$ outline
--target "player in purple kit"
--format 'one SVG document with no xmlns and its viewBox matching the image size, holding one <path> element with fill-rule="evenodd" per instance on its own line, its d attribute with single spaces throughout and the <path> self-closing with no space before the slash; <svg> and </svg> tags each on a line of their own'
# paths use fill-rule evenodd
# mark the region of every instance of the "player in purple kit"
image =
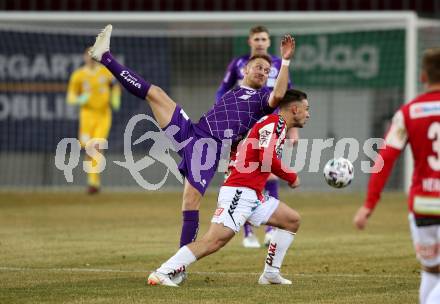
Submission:
<svg viewBox="0 0 440 304">
<path fill-rule="evenodd" d="M 147 82 L 131 70 L 117 62 L 110 53 L 110 38 L 112 29 L 112 25 L 107 25 L 103 31 L 98 35 L 90 53 L 93 58 L 102 63 L 129 92 L 138 97 L 148 101 L 157 122 L 174 143 L 188 142 L 184 148 L 178 150 L 179 155 L 183 158 L 178 168 L 185 177 L 182 208 L 183 212 L 183 223 L 180 243 L 181 247 L 195 240 L 198 229 L 200 201 L 214 175 L 218 165 L 223 140 L 230 138 L 234 142 L 238 141 L 260 118 L 272 112 L 278 105 L 287 90 L 288 78 L 288 67 L 295 48 L 295 40 L 289 35 L 285 35 L 282 39 L 280 46 L 283 62 L 273 92 L 264 86 L 270 72 L 271 62 L 270 57 L 263 55 L 255 56 L 249 60 L 242 85 L 228 92 L 206 113 L 201 117 L 198 123 L 193 123 L 182 109 L 159 87 Z"/>
<path fill-rule="evenodd" d="M 250 49 L 250 53 L 235 58 L 229 63 L 223 80 L 216 93 L 216 100 L 219 101 L 223 95 L 231 89 L 240 85 L 245 77 L 244 73 L 246 65 L 251 57 L 257 55 L 266 55 L 270 56 L 272 63 L 271 69 L 265 86 L 272 90 L 274 88 L 275 82 L 281 68 L 282 62 L 281 58 L 268 53 L 268 49 L 271 44 L 270 37 L 268 29 L 264 26 L 259 25 L 251 28 L 249 32 L 248 43 Z M 244 232 L 243 246 L 247 248 L 259 248 L 260 244 L 250 224 L 246 223 L 243 230 Z M 277 177 L 272 174 L 265 185 L 265 193 L 278 199 L 278 190 L 279 182 Z M 266 226 L 264 244 L 268 247 L 273 230 L 271 226 Z M 296 128 L 291 128 L 289 131 L 288 138 L 292 140 L 298 140 L 298 132 Z M 291 84 L 289 80 L 288 88 L 291 88 Z"/>
</svg>

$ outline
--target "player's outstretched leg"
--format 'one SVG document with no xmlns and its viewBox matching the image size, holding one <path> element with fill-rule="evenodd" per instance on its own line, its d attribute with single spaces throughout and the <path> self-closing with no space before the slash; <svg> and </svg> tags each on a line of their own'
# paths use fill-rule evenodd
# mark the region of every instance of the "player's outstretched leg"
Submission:
<svg viewBox="0 0 440 304">
<path fill-rule="evenodd" d="M 89 51 L 91 57 L 105 66 L 126 89 L 134 95 L 142 99 L 145 99 L 150 88 L 152 86 L 134 72 L 117 62 L 110 52 L 110 41 L 112 30 L 112 25 L 108 24 L 97 37 L 94 44 Z"/>
<path fill-rule="evenodd" d="M 113 25 L 109 24 L 100 32 L 96 38 L 95 42 L 93 46 L 89 51 L 89 55 L 94 59 L 99 62 L 102 60 L 102 55 L 110 50 L 110 41 L 112 30 L 112 26 Z"/>
<path fill-rule="evenodd" d="M 295 233 L 286 230 L 278 229 L 274 229 L 274 231 L 271 242 L 270 242 L 266 259 L 264 271 L 259 278 L 258 283 L 262 285 L 278 284 L 289 285 L 293 283 L 290 280 L 283 278 L 280 273 L 280 269 L 285 255 L 287 251 L 294 239 Z"/>
<path fill-rule="evenodd" d="M 98 61 L 106 67 L 122 85 L 126 89 L 131 93 L 143 100 L 147 100 L 160 127 L 163 128 L 169 124 L 176 108 L 176 103 L 160 88 L 149 83 L 136 73 L 130 69 L 117 62 L 110 52 L 110 41 L 112 30 L 112 26 L 108 24 L 97 37 L 95 43 L 89 51 L 92 58 Z"/>
<path fill-rule="evenodd" d="M 267 224 L 278 228 L 274 231 L 268 250 L 264 270 L 257 283 L 264 285 L 275 284 L 284 284 L 288 285 L 293 283 L 291 281 L 286 279 L 281 276 L 280 271 L 284 258 L 288 249 L 292 243 L 295 235 L 299 227 L 300 222 L 300 218 L 299 214 L 284 203 L 280 202 L 277 208 L 270 218 Z"/>
<path fill-rule="evenodd" d="M 177 253 L 160 266 L 158 269 L 149 275 L 147 282 L 150 286 L 151 285 L 178 286 L 185 277 L 185 272 L 188 266 L 200 259 L 217 251 L 229 242 L 229 241 L 235 234 L 233 230 L 222 225 L 213 223 L 206 234 L 198 241 L 193 242 L 180 248 Z"/>
</svg>

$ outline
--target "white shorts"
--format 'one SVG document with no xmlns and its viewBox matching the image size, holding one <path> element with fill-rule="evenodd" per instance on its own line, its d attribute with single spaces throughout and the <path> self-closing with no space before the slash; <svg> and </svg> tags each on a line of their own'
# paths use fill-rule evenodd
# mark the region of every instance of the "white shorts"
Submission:
<svg viewBox="0 0 440 304">
<path fill-rule="evenodd" d="M 416 226 L 414 216 L 411 212 L 408 217 L 409 219 L 411 233 L 414 246 L 416 253 L 417 258 L 423 266 L 430 267 L 440 265 L 440 225 L 422 226 Z"/>
<path fill-rule="evenodd" d="M 279 200 L 272 197 L 268 196 L 262 201 L 259 200 L 255 191 L 249 188 L 243 187 L 237 187 L 221 186 L 219 194 L 217 208 L 211 221 L 213 223 L 218 223 L 230 228 L 235 232 L 238 233 L 241 227 L 247 222 L 248 222 L 254 226 L 259 226 L 267 222 L 279 205 Z"/>
</svg>

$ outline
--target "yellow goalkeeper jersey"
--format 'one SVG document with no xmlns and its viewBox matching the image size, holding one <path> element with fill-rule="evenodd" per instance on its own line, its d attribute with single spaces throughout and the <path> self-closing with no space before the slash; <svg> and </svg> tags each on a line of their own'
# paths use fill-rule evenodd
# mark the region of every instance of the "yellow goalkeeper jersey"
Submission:
<svg viewBox="0 0 440 304">
<path fill-rule="evenodd" d="M 88 94 L 88 100 L 81 108 L 93 110 L 102 110 L 110 107 L 110 94 L 113 77 L 111 73 L 102 65 L 98 65 L 94 69 L 84 66 L 76 70 L 72 75 L 69 82 L 67 96 L 69 102 L 74 100 L 79 96 L 83 94 Z"/>
</svg>

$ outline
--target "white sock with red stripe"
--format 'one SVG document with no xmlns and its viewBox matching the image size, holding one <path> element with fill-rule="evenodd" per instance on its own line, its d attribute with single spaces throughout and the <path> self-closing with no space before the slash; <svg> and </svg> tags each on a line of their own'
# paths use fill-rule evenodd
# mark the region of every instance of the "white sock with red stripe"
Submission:
<svg viewBox="0 0 440 304">
<path fill-rule="evenodd" d="M 279 273 L 284 258 L 287 251 L 294 239 L 295 233 L 277 228 L 273 233 L 269 246 L 265 264 L 264 272 L 268 273 L 269 272 L 275 273 Z"/>
<path fill-rule="evenodd" d="M 186 246 L 182 246 L 177 252 L 177 253 L 159 267 L 156 271 L 165 274 L 175 274 L 186 270 L 186 267 L 191 264 L 197 260 L 192 251 Z"/>
</svg>

